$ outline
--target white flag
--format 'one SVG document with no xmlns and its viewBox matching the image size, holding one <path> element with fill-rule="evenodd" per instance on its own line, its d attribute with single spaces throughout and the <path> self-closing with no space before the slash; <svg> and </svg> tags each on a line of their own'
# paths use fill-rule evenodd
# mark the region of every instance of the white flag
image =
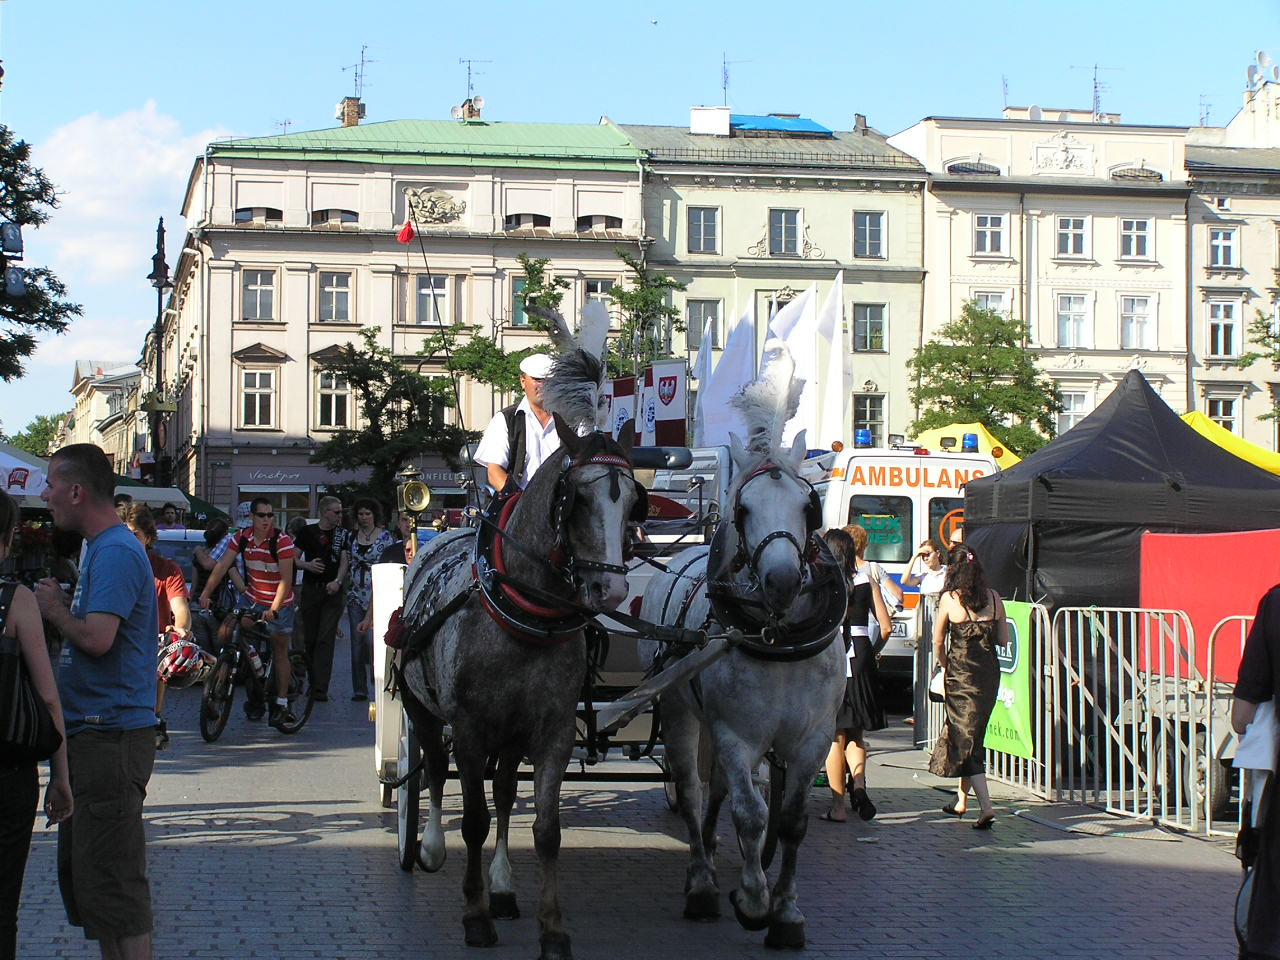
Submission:
<svg viewBox="0 0 1280 960">
<path fill-rule="evenodd" d="M 729 404 L 729 400 L 747 383 L 755 379 L 756 342 L 754 308 L 750 306 L 728 334 L 724 349 L 708 382 L 699 386 L 699 403 L 702 413 L 694 419 L 694 446 L 710 446 L 729 444 L 729 433 L 733 432 L 745 440 L 746 424 L 740 412 Z"/>
<path fill-rule="evenodd" d="M 818 372 L 816 284 L 811 284 L 804 292 L 780 309 L 770 323 L 771 334 L 784 342 L 795 364 L 795 378 L 805 381 L 797 412 L 784 429 L 783 442 L 788 445 L 801 430 L 807 430 L 806 442 L 815 445 L 818 425 Z"/>
<path fill-rule="evenodd" d="M 809 446 L 828 449 L 834 440 L 846 441 L 846 403 L 849 395 L 844 383 L 845 340 L 843 334 L 843 271 L 838 271 L 833 285 L 819 313 L 818 320 L 818 340 L 819 352 L 826 351 L 825 373 L 820 380 L 818 429 L 817 435 L 808 437 Z"/>
</svg>

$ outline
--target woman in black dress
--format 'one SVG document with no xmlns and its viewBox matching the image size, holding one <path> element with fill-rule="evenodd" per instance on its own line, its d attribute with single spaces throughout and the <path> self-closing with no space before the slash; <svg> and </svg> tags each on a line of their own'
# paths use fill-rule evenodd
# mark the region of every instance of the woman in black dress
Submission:
<svg viewBox="0 0 1280 960">
<path fill-rule="evenodd" d="M 863 558 L 869 536 L 864 528 L 855 525 L 842 529 L 829 530 L 825 535 L 828 546 L 845 573 L 850 594 L 843 630 L 846 653 L 846 689 L 836 717 L 834 740 L 825 766 L 832 795 L 831 809 L 821 817 L 829 821 L 841 822 L 847 819 L 845 810 L 846 768 L 849 775 L 849 801 L 864 821 L 876 816 L 876 808 L 867 794 L 865 771 L 866 761 L 865 732 L 883 729 L 886 725 L 878 696 L 878 681 L 869 625 L 873 613 L 881 629 L 882 644 L 889 637 L 890 625 L 889 615 L 879 589 L 873 589 L 867 562 Z"/>
<path fill-rule="evenodd" d="M 960 543 L 949 552 L 947 574 L 934 623 L 933 642 L 935 656 L 945 671 L 945 720 L 929 763 L 930 772 L 941 777 L 961 777 L 956 800 L 943 806 L 943 812 L 959 817 L 966 812 L 968 791 L 971 786 L 982 808 L 974 829 L 989 829 L 996 820 L 984 773 L 984 741 L 986 728 L 998 695 L 1000 671 L 995 646 L 1008 644 L 1008 626 L 1001 598 L 988 586 L 980 563 L 969 548 Z"/>
</svg>

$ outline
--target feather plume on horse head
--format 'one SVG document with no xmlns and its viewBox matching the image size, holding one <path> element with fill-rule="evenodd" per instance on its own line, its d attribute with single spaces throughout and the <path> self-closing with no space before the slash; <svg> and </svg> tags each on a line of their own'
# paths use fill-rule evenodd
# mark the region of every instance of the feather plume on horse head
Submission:
<svg viewBox="0 0 1280 960">
<path fill-rule="evenodd" d="M 530 307 L 528 311 L 548 322 L 551 340 L 556 349 L 551 372 L 542 386 L 542 402 L 545 409 L 560 416 L 571 428 L 581 434 L 609 428 L 607 396 L 604 389 L 607 371 L 603 361 L 609 318 L 605 306 L 597 301 L 589 301 L 582 310 L 577 336 L 570 331 L 564 318 L 557 312 Z"/>
<path fill-rule="evenodd" d="M 795 363 L 789 350 L 781 340 L 772 339 L 766 343 L 760 371 L 757 379 L 744 385 L 729 402 L 743 414 L 748 428 L 746 447 L 751 452 L 764 454 L 781 447 L 784 425 L 796 415 L 805 381 L 794 377 Z"/>
</svg>

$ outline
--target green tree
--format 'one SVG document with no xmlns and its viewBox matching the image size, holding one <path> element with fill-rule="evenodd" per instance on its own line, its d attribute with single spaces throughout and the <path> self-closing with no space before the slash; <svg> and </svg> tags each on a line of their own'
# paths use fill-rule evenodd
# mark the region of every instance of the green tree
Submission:
<svg viewBox="0 0 1280 960">
<path fill-rule="evenodd" d="M 631 272 L 630 284 L 613 288 L 609 293 L 620 315 L 618 336 L 610 338 L 607 363 L 611 377 L 636 374 L 646 363 L 671 356 L 673 334 L 683 332 L 685 328 L 679 311 L 671 303 L 671 292 L 686 290 L 685 284 L 664 273 L 650 273 L 643 259 L 618 248 L 614 251 Z"/>
<path fill-rule="evenodd" d="M 42 266 L 27 266 L 11 254 L 9 260 L 0 252 L 0 380 L 11 381 L 24 375 L 23 361 L 34 352 L 38 334 L 64 331 L 71 318 L 82 313 L 81 307 L 65 300 L 66 288 L 53 272 Z M 30 145 L 17 139 L 8 127 L 0 124 L 0 220 L 23 227 L 37 227 L 48 221 L 50 211 L 59 204 L 52 182 L 30 162 Z M 21 268 L 25 291 L 17 297 L 6 293 L 4 268 Z"/>
<path fill-rule="evenodd" d="M 23 450 L 36 456 L 45 457 L 49 456 L 49 449 L 64 414 L 37 415 L 23 431 L 10 438 L 9 442 Z"/>
<path fill-rule="evenodd" d="M 1042 447 L 1055 433 L 1055 414 L 1063 409 L 1060 393 L 1052 380 L 1037 369 L 1033 356 L 1024 346 L 1028 332 L 1026 323 L 966 302 L 960 316 L 939 329 L 937 338 L 916 349 L 908 363 L 917 384 L 908 392 L 913 403 L 924 411 L 910 429 L 917 432 L 958 422 L 978 421 L 984 423 L 1007 447 L 1024 456 Z"/>
<path fill-rule="evenodd" d="M 1241 354 L 1235 362 L 1235 366 L 1240 369 L 1245 369 L 1260 360 L 1269 360 L 1275 370 L 1280 370 L 1280 324 L 1276 324 L 1271 317 L 1260 310 L 1255 310 L 1255 316 L 1247 329 L 1247 338 L 1249 343 L 1257 348 Z M 1280 419 L 1280 406 L 1275 406 L 1270 410 L 1258 415 L 1258 420 L 1271 420 Z"/>
<path fill-rule="evenodd" d="M 311 459 L 334 470 L 353 470 L 368 466 L 371 472 L 368 489 L 384 501 L 394 500 L 397 473 L 413 458 L 424 454 L 438 454 L 454 469 L 458 469 L 460 449 L 479 434 L 444 422 L 443 411 L 454 404 L 454 383 L 450 376 L 427 377 L 406 367 L 403 360 L 378 343 L 379 328 L 366 328 L 360 332 L 361 344 L 346 343 L 337 355 L 321 364 L 321 369 L 343 376 L 351 388 L 362 423 L 361 429 L 340 429 L 313 453 Z"/>
</svg>

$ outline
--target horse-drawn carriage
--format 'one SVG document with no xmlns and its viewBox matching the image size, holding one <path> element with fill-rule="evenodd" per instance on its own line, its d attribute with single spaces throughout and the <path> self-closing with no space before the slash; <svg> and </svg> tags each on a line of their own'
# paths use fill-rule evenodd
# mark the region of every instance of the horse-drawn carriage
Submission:
<svg viewBox="0 0 1280 960">
<path fill-rule="evenodd" d="M 602 429 L 603 326 L 595 347 L 576 345 L 561 320 L 555 338 L 561 351 L 542 391 L 562 445 L 519 494 L 502 498 L 471 527 L 442 534 L 420 551 L 408 568 L 374 568 L 374 620 L 377 648 L 378 689 L 396 691 L 376 701 L 376 763 L 386 799 L 397 798 L 400 866 L 437 871 L 447 855 L 441 819 L 444 783 L 452 761 L 461 787 L 466 848 L 464 928 L 468 945 L 489 946 L 498 940 L 492 918 L 517 915 L 507 845 L 510 814 L 521 769 L 530 770 L 536 816 L 533 833 L 543 879 L 538 915 L 543 960 L 572 956 L 557 902 L 560 789 L 577 740 L 587 753 L 603 745 L 597 730 L 577 724 L 585 676 L 610 675 L 610 657 L 589 652 L 613 648 L 602 620 L 639 638 L 637 665 L 652 664 L 648 681 L 611 699 L 600 712 L 599 732 L 631 722 L 656 695 L 662 697 L 666 754 L 679 811 L 689 827 L 691 858 L 685 916 L 704 920 L 720 913 L 713 861 L 716 814 L 729 796 L 744 860 L 739 888 L 731 898 L 738 921 L 749 929 L 768 929 L 767 944 L 802 947 L 804 918 L 796 908 L 795 868 L 809 780 L 826 755 L 843 682 L 842 651 L 834 640 L 845 611 L 845 581 L 817 532 L 822 513 L 816 492 L 796 472 L 804 451 L 803 432 L 789 451 L 780 446 L 782 426 L 795 410 L 798 394 L 786 354 L 739 397 L 749 437 L 731 448 L 736 477 L 722 499 L 727 508 L 710 541 L 679 551 L 645 588 L 637 617 L 626 601 L 635 526 L 647 518 L 648 491 L 637 481 L 631 445 Z M 753 776 L 765 755 L 798 774 L 774 782 L 783 865 L 772 889 L 763 871 L 767 809 Z M 479 858 L 491 823 L 484 783 L 489 780 L 497 816 L 497 840 L 486 886 Z M 714 513 L 711 509 L 690 527 L 705 541 Z M 418 817 L 424 791 L 428 812 Z"/>
</svg>

